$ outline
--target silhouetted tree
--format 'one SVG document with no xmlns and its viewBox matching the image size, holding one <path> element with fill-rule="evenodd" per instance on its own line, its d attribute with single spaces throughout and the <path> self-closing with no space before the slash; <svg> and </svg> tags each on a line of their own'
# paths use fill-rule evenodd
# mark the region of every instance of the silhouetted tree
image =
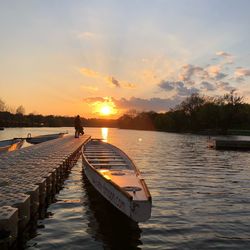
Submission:
<svg viewBox="0 0 250 250">
<path fill-rule="evenodd" d="M 126 114 L 118 119 L 118 125 L 120 128 L 143 129 L 184 132 L 189 131 L 197 132 L 202 131 L 213 131 L 217 133 L 227 133 L 228 129 L 238 129 L 242 128 L 246 129 L 250 129 L 250 104 L 243 104 L 243 97 L 237 95 L 234 90 L 228 94 L 217 98 L 205 96 L 201 96 L 197 93 L 188 97 L 179 105 L 172 110 L 163 114 L 158 114 L 154 112 L 144 112 L 130 115 Z"/>
<path fill-rule="evenodd" d="M 24 115 L 25 113 L 25 109 L 21 104 L 18 108 L 17 106 L 16 113 L 17 114 L 19 114 Z"/>
<path fill-rule="evenodd" d="M 177 105 L 177 109 L 184 111 L 186 114 L 192 116 L 205 102 L 205 98 L 200 96 L 198 93 L 195 93 L 188 97 L 178 106 Z"/>
<path fill-rule="evenodd" d="M 3 100 L 1 98 L 0 101 L 0 112 L 6 111 L 5 110 L 5 104 Z"/>
<path fill-rule="evenodd" d="M 193 94 L 185 99 L 182 103 L 173 109 L 165 113 L 157 113 L 153 111 L 145 112 L 139 112 L 135 110 L 130 110 L 125 114 L 116 120 L 106 119 L 88 119 L 82 118 L 82 122 L 84 126 L 99 127 L 116 127 L 130 129 L 158 130 L 165 131 L 188 132 L 213 131 L 217 133 L 227 133 L 231 129 L 245 129 L 243 130 L 250 129 L 250 104 L 244 103 L 243 97 L 237 95 L 236 91 L 232 91 L 224 96 L 214 98 L 205 96 L 201 96 L 198 94 Z M 6 106 L 3 102 L 2 107 L 5 107 L 3 112 L 0 111 L 0 126 L 50 126 L 57 127 L 61 126 L 72 127 L 74 123 L 74 117 L 54 116 L 53 115 L 47 116 L 36 114 L 25 115 L 21 107 L 16 114 L 6 111 Z"/>
</svg>

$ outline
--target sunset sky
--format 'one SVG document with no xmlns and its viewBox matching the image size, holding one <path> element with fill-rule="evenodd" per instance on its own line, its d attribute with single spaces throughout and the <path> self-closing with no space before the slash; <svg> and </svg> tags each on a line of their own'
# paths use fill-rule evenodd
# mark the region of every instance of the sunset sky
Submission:
<svg viewBox="0 0 250 250">
<path fill-rule="evenodd" d="M 0 98 L 7 104 L 13 107 L 23 105 L 27 113 L 34 113 L 61 115 L 80 115 L 86 117 L 100 117 L 100 109 L 106 117 L 118 117 L 128 109 L 164 111 L 178 104 L 186 97 L 195 92 L 211 96 L 224 94 L 235 88 L 239 94 L 244 95 L 246 101 L 250 101 L 250 0 L 102 0 L 24 0 L 0 1 Z"/>
</svg>

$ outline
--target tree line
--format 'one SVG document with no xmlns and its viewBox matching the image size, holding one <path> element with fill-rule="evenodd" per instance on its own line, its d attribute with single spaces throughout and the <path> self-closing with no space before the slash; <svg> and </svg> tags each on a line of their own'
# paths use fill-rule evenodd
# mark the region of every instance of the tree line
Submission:
<svg viewBox="0 0 250 250">
<path fill-rule="evenodd" d="M 48 115 L 48 116 L 32 114 L 24 115 L 26 114 L 14 114 L 7 111 L 2 111 L 4 112 L 0 112 L 0 127 L 73 127 L 74 125 L 74 121 L 75 117 L 60 116 Z M 117 127 L 117 122 L 116 120 L 108 119 L 99 119 L 93 118 L 89 119 L 81 118 L 82 122 L 83 125 L 87 127 Z"/>
<path fill-rule="evenodd" d="M 197 93 L 188 97 L 181 103 L 169 111 L 164 113 L 157 113 L 153 111 L 145 112 L 138 112 L 134 110 L 131 110 L 116 120 L 108 119 L 90 119 L 82 118 L 82 122 L 84 126 L 95 127 L 116 127 L 124 129 L 155 130 L 159 131 L 178 132 L 212 133 L 225 134 L 230 130 L 250 130 L 250 104 L 244 102 L 244 98 L 242 96 L 238 96 L 234 90 L 229 93 L 219 97 L 213 97 L 203 96 Z M 58 116 L 49 115 L 47 116 L 32 114 L 25 115 L 25 110 L 22 105 L 17 108 L 15 114 L 4 108 L 4 103 L 0 100 L 0 127 L 72 127 L 74 124 L 74 117 Z"/>
<path fill-rule="evenodd" d="M 8 106 L 0 98 L 0 127 L 74 127 L 74 121 L 75 117 L 59 116 L 49 115 L 45 116 L 40 114 L 35 114 L 31 113 L 26 115 L 25 112 L 25 108 L 21 105 L 15 109 L 15 108 Z M 94 127 L 117 127 L 117 121 L 110 119 L 99 119 L 93 118 L 89 119 L 81 118 L 83 126 Z"/>
<path fill-rule="evenodd" d="M 127 113 L 118 119 L 118 125 L 120 128 L 133 129 L 153 130 L 175 132 L 191 132 L 209 134 L 209 133 L 220 134 L 227 134 L 231 130 L 250 130 L 250 104 L 244 102 L 244 98 L 236 94 L 234 90 L 228 94 L 218 97 L 213 97 L 203 96 L 197 93 L 193 94 L 185 99 L 182 103 L 169 111 L 165 113 L 157 113 L 153 111 L 137 113 L 135 111 Z"/>
</svg>

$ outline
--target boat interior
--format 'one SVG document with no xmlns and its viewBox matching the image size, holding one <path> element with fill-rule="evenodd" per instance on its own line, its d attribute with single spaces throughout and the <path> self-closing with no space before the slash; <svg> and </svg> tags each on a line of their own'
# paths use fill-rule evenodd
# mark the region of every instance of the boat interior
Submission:
<svg viewBox="0 0 250 250">
<path fill-rule="evenodd" d="M 138 200 L 143 200 L 147 199 L 143 185 L 140 176 L 139 172 L 134 165 L 127 155 L 117 148 L 110 144 L 99 141 L 89 141 L 86 146 L 85 144 L 84 153 L 85 157 L 89 164 L 90 164 L 101 174 L 108 180 L 110 180 L 134 197 L 132 198 Z"/>
</svg>

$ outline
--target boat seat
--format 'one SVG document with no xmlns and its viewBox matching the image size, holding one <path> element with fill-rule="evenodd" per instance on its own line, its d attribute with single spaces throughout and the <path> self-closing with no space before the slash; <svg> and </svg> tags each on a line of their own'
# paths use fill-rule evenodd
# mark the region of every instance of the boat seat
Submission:
<svg viewBox="0 0 250 250">
<path fill-rule="evenodd" d="M 113 150 L 105 149 L 85 149 L 84 152 L 115 152 Z"/>
<path fill-rule="evenodd" d="M 114 152 L 100 152 L 102 153 L 98 152 L 84 152 L 85 155 L 119 155 Z"/>
<path fill-rule="evenodd" d="M 115 157 L 119 157 L 119 155 L 113 154 L 85 154 L 85 155 L 87 158 L 92 157 L 98 158 L 101 157 L 109 157 L 110 158 Z"/>
<path fill-rule="evenodd" d="M 125 165 L 127 166 L 110 166 L 106 165 L 108 166 L 101 166 L 95 167 L 95 166 L 93 167 L 97 170 L 112 170 L 117 171 L 122 170 L 126 170 L 130 169 L 129 166 Z"/>
<path fill-rule="evenodd" d="M 106 161 L 124 161 L 124 159 L 120 157 L 87 157 L 87 159 L 89 162 L 92 161 L 103 161 L 101 160 Z"/>
<path fill-rule="evenodd" d="M 101 155 L 105 154 L 112 155 L 110 154 L 115 155 L 119 155 L 114 152 L 86 152 L 85 150 L 84 154 L 89 155 Z"/>
<path fill-rule="evenodd" d="M 112 164 L 111 162 L 115 163 L 119 163 L 124 164 L 125 162 L 124 160 L 120 159 L 89 159 L 88 161 L 93 164 L 96 162 L 97 163 L 103 163 Z"/>
<path fill-rule="evenodd" d="M 104 163 L 100 163 L 96 164 L 91 164 L 94 166 L 127 166 L 127 164 L 114 163 L 110 164 Z"/>
<path fill-rule="evenodd" d="M 129 169 L 129 166 L 126 164 L 92 164 L 94 168 L 99 169 L 103 169 L 116 170 Z"/>
</svg>

